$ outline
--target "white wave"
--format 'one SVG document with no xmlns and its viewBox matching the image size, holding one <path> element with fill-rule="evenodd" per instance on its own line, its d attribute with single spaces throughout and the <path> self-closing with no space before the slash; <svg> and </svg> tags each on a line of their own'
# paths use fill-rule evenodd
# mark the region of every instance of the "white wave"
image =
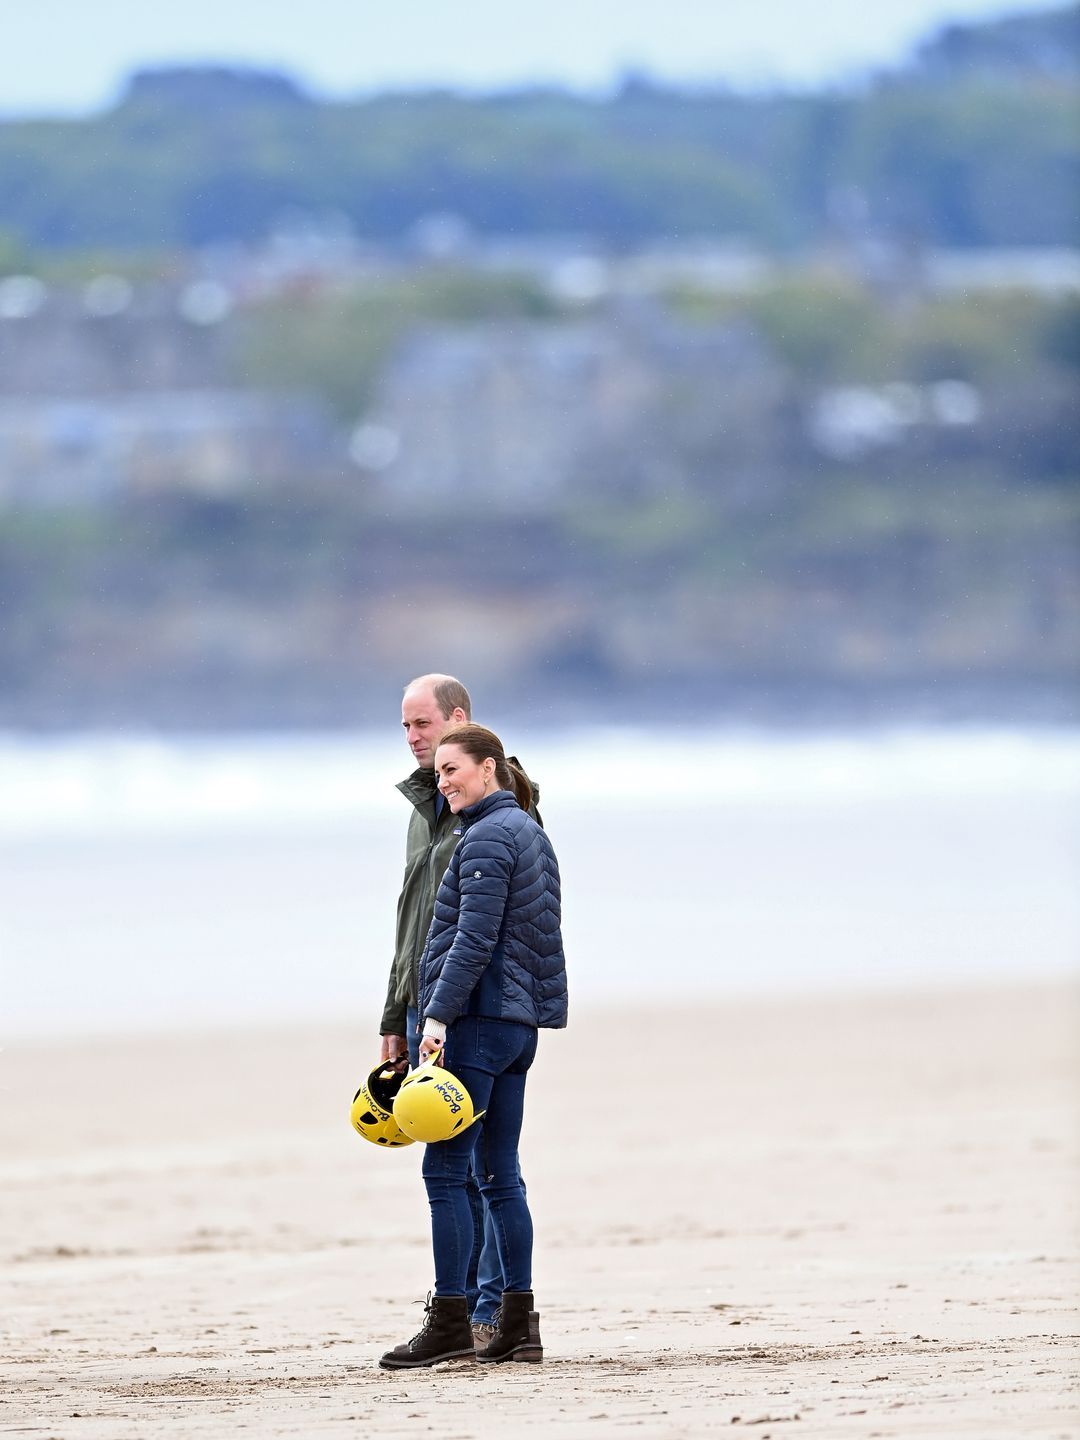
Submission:
<svg viewBox="0 0 1080 1440">
<path fill-rule="evenodd" d="M 790 806 L 939 796 L 1080 795 L 1080 732 L 1072 730 L 941 729 L 815 734 L 608 728 L 514 735 L 505 732 L 543 788 L 545 803 L 567 812 L 583 806 L 651 810 L 742 803 Z M 0 735 L 0 838 L 301 828 L 353 822 L 402 809 L 393 785 L 409 770 L 409 754 L 393 732 L 191 738 L 89 734 L 57 738 Z"/>
</svg>

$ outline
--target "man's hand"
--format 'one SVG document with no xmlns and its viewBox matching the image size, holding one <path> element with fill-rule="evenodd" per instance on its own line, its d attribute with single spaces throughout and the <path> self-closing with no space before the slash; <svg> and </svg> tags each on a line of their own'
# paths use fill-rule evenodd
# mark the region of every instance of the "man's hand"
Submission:
<svg viewBox="0 0 1080 1440">
<path fill-rule="evenodd" d="M 383 1035 L 381 1039 L 380 1054 L 380 1063 L 396 1060 L 407 1055 L 407 1044 L 405 1036 L 393 1035 Z"/>
<path fill-rule="evenodd" d="M 419 1057 L 422 1065 L 432 1054 L 438 1054 L 437 1065 L 444 1066 L 444 1058 L 441 1052 L 442 1048 L 440 1042 L 431 1037 L 424 1037 L 421 1041 L 419 1051 Z"/>
</svg>

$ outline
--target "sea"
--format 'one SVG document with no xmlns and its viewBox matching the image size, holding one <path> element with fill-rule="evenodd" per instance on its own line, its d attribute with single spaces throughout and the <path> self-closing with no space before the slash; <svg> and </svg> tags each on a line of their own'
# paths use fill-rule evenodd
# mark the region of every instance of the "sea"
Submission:
<svg viewBox="0 0 1080 1440">
<path fill-rule="evenodd" d="M 571 1004 L 593 1012 L 646 1003 L 685 1007 L 688 1035 L 716 1020 L 727 996 L 902 989 L 1062 979 L 1080 970 L 1080 729 L 947 727 L 810 732 L 595 725 L 561 731 L 503 726 L 504 738 L 541 786 L 541 811 L 561 864 Z M 143 734 L 0 735 L 0 1041 L 199 1027 L 345 1021 L 364 1043 L 377 1032 L 391 957 L 408 807 L 394 784 L 411 770 L 409 754 L 391 726 L 388 731 L 186 737 Z"/>
</svg>

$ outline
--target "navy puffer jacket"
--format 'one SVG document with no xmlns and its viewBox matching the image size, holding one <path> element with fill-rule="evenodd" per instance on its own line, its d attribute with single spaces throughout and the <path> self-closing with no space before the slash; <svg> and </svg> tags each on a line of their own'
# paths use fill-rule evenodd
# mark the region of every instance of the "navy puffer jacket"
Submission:
<svg viewBox="0 0 1080 1440">
<path fill-rule="evenodd" d="M 466 1014 L 519 1022 L 541 1028 L 562 1028 L 567 1019 L 567 988 L 561 932 L 561 896 L 558 864 L 546 832 L 520 807 L 512 793 L 501 789 L 461 812 L 463 832 L 440 885 L 419 971 L 419 1014 L 449 1024 Z"/>
</svg>

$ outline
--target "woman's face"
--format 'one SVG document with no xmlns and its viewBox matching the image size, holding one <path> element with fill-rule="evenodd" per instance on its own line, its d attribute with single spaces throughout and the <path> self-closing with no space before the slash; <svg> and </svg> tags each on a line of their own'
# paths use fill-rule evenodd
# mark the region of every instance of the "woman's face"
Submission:
<svg viewBox="0 0 1080 1440">
<path fill-rule="evenodd" d="M 488 792 L 495 767 L 493 758 L 478 763 L 460 747 L 452 744 L 438 746 L 435 758 L 438 788 L 446 800 L 452 812 L 456 813 L 476 803 Z"/>
</svg>

